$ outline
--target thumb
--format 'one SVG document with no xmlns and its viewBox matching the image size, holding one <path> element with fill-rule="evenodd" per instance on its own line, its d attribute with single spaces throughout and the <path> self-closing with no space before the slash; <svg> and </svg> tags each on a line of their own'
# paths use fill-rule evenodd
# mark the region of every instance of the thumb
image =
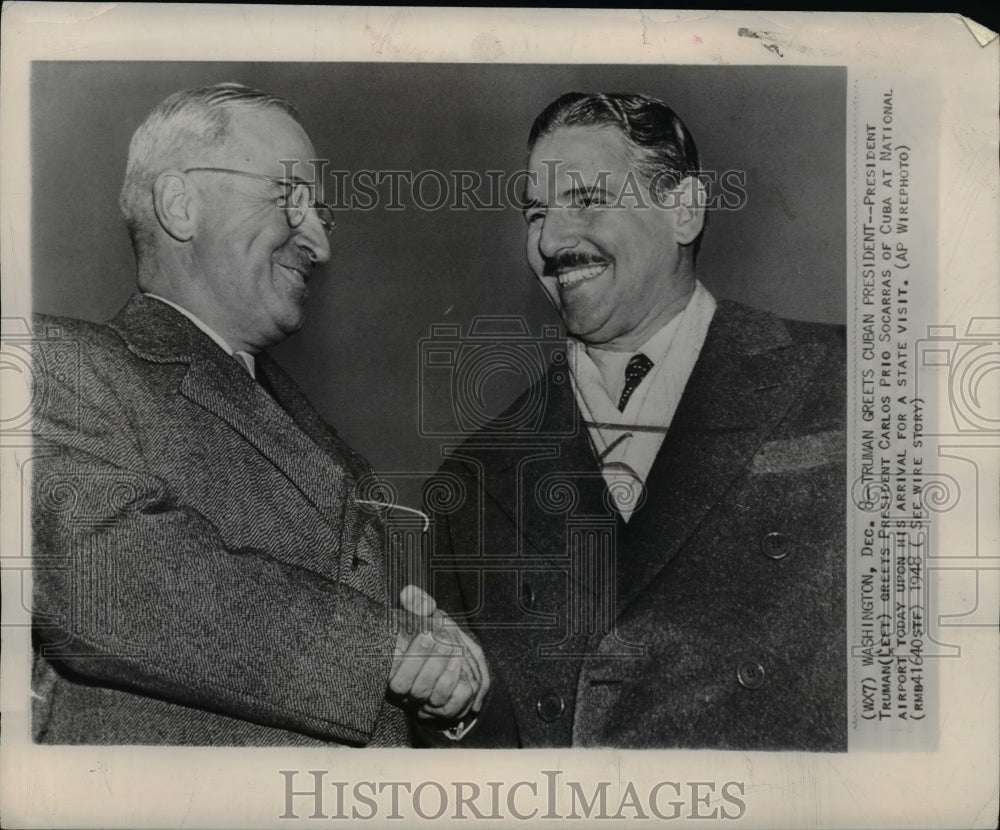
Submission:
<svg viewBox="0 0 1000 830">
<path fill-rule="evenodd" d="M 437 608 L 434 598 L 417 586 L 411 584 L 404 587 L 400 593 L 400 602 L 403 609 L 414 615 L 425 617 L 431 617 Z"/>
</svg>

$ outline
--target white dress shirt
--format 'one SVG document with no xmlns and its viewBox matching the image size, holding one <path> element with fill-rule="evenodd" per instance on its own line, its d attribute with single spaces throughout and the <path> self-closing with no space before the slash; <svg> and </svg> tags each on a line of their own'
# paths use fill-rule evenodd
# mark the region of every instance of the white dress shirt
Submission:
<svg viewBox="0 0 1000 830">
<path fill-rule="evenodd" d="M 716 305 L 714 298 L 700 282 L 696 281 L 695 289 L 685 309 L 674 317 L 635 352 L 617 352 L 587 347 L 571 337 L 568 348 L 576 401 L 587 427 L 609 491 L 624 520 L 628 521 L 643 499 L 645 482 L 702 348 Z M 630 358 L 640 352 L 653 361 L 653 366 L 634 391 L 622 413 L 616 408 L 624 385 L 625 368 Z"/>
<path fill-rule="evenodd" d="M 246 351 L 235 351 L 225 340 L 206 324 L 191 312 L 174 302 L 158 295 L 144 292 L 144 296 L 157 300 L 170 306 L 186 317 L 196 326 L 207 335 L 229 355 L 238 357 L 252 377 L 256 379 L 255 357 Z"/>
</svg>

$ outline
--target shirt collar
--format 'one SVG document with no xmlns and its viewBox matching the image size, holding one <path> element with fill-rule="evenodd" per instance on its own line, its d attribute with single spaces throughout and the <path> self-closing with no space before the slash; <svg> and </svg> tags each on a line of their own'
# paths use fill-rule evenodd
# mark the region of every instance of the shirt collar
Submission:
<svg viewBox="0 0 1000 830">
<path fill-rule="evenodd" d="M 683 309 L 666 324 L 659 329 L 639 348 L 633 352 L 615 351 L 584 346 L 583 349 L 599 371 L 610 400 L 617 401 L 621 394 L 627 364 L 634 355 L 642 353 L 655 365 L 660 364 L 667 354 L 684 312 Z"/>
<path fill-rule="evenodd" d="M 660 364 L 668 354 L 672 342 L 687 307 L 697 299 L 701 300 L 700 294 L 708 292 L 697 279 L 694 289 L 686 305 L 634 352 L 615 351 L 587 346 L 574 338 L 570 338 L 571 345 L 576 352 L 577 364 L 582 367 L 591 362 L 598 371 L 601 382 L 611 401 L 616 402 L 620 398 L 627 364 L 634 355 L 642 353 L 656 366 Z"/>
<path fill-rule="evenodd" d="M 695 289 L 684 310 L 652 336 L 639 350 L 654 362 L 653 367 L 631 397 L 623 413 L 616 407 L 624 380 L 624 367 L 631 355 L 623 352 L 619 385 L 610 398 L 600 370 L 580 341 L 571 339 L 569 351 L 576 402 L 585 422 L 611 496 L 626 522 L 643 496 L 647 477 L 658 454 L 700 353 L 716 308 L 715 300 L 701 283 L 697 281 Z"/>
<path fill-rule="evenodd" d="M 161 302 L 173 308 L 188 319 L 222 349 L 226 354 L 240 358 L 252 376 L 255 377 L 255 359 L 253 355 L 245 351 L 236 351 L 216 332 L 193 313 L 187 309 L 170 300 L 158 295 L 147 292 L 143 292 L 145 296 Z"/>
</svg>

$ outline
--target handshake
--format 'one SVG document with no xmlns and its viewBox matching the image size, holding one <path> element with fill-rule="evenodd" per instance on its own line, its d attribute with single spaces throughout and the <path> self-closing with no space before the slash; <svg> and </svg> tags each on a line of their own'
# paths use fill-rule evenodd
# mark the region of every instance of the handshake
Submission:
<svg viewBox="0 0 1000 830">
<path fill-rule="evenodd" d="M 490 686 L 490 676 L 484 655 L 478 643 L 444 612 L 437 608 L 435 601 L 430 595 L 413 585 L 407 585 L 400 593 L 401 610 L 396 611 L 399 626 L 389 678 L 389 698 L 415 713 L 417 719 L 437 728 L 457 727 L 461 732 L 467 718 L 474 718 L 479 712 Z"/>
</svg>

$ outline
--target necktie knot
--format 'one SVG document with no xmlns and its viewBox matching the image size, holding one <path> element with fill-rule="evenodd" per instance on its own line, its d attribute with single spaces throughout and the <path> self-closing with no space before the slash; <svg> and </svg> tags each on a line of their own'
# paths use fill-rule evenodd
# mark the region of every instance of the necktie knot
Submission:
<svg viewBox="0 0 1000 830">
<path fill-rule="evenodd" d="M 619 411 L 623 411 L 634 391 L 652 368 L 654 364 L 644 353 L 637 353 L 629 359 L 625 369 L 625 382 L 618 405 Z"/>
</svg>

